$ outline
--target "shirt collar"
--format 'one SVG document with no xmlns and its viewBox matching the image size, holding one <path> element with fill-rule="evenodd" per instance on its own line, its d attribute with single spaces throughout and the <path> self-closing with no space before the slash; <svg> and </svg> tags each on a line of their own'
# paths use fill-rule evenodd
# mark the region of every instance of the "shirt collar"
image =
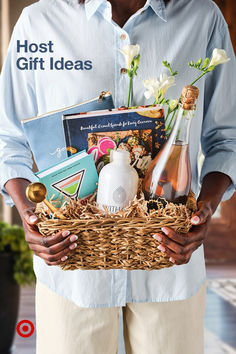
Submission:
<svg viewBox="0 0 236 354">
<path fill-rule="evenodd" d="M 150 6 L 159 18 L 165 22 L 167 22 L 166 12 L 166 8 L 163 0 L 147 0 L 146 4 L 145 4 L 144 8 Z"/>
<path fill-rule="evenodd" d="M 147 0 L 142 10 L 146 9 L 150 6 L 159 18 L 163 20 L 165 22 L 167 21 L 166 16 L 166 12 L 165 5 L 163 0 Z M 86 15 L 88 20 L 97 12 L 99 8 L 103 5 L 104 9 L 106 6 L 107 0 L 86 0 L 85 3 L 85 7 Z"/>
<path fill-rule="evenodd" d="M 86 0 L 85 3 L 85 9 L 86 15 L 88 20 L 97 12 L 99 8 L 103 3 L 103 5 L 108 1 L 104 0 Z"/>
</svg>

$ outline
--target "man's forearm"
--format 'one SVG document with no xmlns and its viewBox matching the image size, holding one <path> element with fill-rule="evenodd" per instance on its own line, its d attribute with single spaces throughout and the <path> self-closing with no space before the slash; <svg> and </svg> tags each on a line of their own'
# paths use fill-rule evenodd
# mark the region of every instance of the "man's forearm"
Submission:
<svg viewBox="0 0 236 354">
<path fill-rule="evenodd" d="M 5 185 L 5 187 L 8 193 L 11 197 L 21 217 L 23 212 L 27 209 L 31 208 L 35 208 L 35 204 L 29 201 L 26 196 L 25 191 L 27 187 L 30 183 L 31 182 L 27 180 L 22 178 L 13 178 L 15 179 L 10 179 Z"/>
<path fill-rule="evenodd" d="M 213 213 L 214 213 L 222 198 L 225 192 L 232 182 L 230 178 L 230 177 L 223 173 L 217 172 L 213 172 L 208 174 L 204 177 L 202 184 L 202 186 L 198 200 L 199 201 L 208 201 L 210 204 Z"/>
</svg>

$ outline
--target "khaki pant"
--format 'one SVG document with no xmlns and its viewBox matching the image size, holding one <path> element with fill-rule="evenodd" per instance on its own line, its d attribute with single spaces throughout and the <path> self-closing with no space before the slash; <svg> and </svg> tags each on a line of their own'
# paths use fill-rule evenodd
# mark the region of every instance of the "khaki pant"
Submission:
<svg viewBox="0 0 236 354">
<path fill-rule="evenodd" d="M 37 335 L 37 354 L 116 354 L 118 346 L 119 308 L 99 308 L 95 309 L 81 308 L 68 300 L 56 294 L 38 281 L 36 288 L 36 313 Z M 204 285 L 197 294 L 187 300 L 159 303 L 128 303 L 123 309 L 124 335 L 126 354 L 203 354 L 203 339 L 206 286 Z"/>
</svg>

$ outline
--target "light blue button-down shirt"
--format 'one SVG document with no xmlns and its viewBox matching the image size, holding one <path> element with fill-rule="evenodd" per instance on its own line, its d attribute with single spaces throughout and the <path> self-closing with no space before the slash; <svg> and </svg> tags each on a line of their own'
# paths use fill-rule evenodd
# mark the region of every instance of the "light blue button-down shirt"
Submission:
<svg viewBox="0 0 236 354">
<path fill-rule="evenodd" d="M 145 100 L 143 93 L 142 80 L 157 76 L 166 71 L 160 62 L 165 59 L 172 63 L 173 68 L 179 71 L 176 85 L 168 91 L 169 98 L 178 98 L 183 86 L 192 82 L 198 73 L 187 66 L 188 61 L 211 55 L 213 48 L 224 48 L 231 59 L 228 63 L 217 67 L 213 72 L 199 82 L 200 95 L 197 112 L 192 124 L 190 138 L 190 154 L 192 170 L 192 189 L 198 194 L 199 176 L 197 162 L 200 140 L 205 158 L 200 178 L 212 171 L 220 171 L 230 176 L 232 180 L 232 184 L 226 193 L 225 199 L 232 194 L 236 180 L 235 154 L 236 150 L 235 89 L 236 85 L 235 68 L 235 59 L 226 23 L 216 5 L 211 0 L 185 0 L 171 1 L 166 8 L 162 0 L 148 0 L 143 8 L 130 17 L 123 28 L 113 22 L 110 3 L 104 0 L 89 0 L 85 5 L 79 4 L 77 0 L 42 0 L 24 10 L 14 30 L 1 78 L 0 105 L 0 171 L 1 189 L 7 204 L 12 205 L 11 198 L 7 195 L 4 185 L 11 178 L 20 177 L 35 181 L 31 168 L 32 164 L 30 150 L 20 124 L 21 120 L 95 97 L 102 90 L 108 89 L 112 92 L 116 106 L 124 105 L 127 99 L 128 77 L 120 71 L 125 65 L 124 56 L 117 50 L 127 44 L 139 44 L 141 49 L 141 58 L 138 75 L 134 80 L 134 104 L 147 104 L 153 102 Z M 63 271 L 58 267 L 48 267 L 41 258 L 34 256 L 34 265 L 37 278 L 54 291 L 83 307 L 123 306 L 128 302 L 158 302 L 184 299 L 194 295 L 203 283 L 205 278 L 203 247 L 199 247 L 193 254 L 188 264 L 155 271 L 128 271 L 124 270 L 96 271 Z M 48 64 L 50 55 L 57 59 L 63 57 L 67 60 L 92 60 L 92 70 L 64 70 L 58 71 L 46 69 L 22 71 L 16 68 L 16 60 L 24 54 L 16 52 L 16 40 L 40 43 L 52 41 L 54 45 L 54 53 L 39 53 Z M 31 53 L 25 53 L 26 58 L 36 56 Z"/>
</svg>

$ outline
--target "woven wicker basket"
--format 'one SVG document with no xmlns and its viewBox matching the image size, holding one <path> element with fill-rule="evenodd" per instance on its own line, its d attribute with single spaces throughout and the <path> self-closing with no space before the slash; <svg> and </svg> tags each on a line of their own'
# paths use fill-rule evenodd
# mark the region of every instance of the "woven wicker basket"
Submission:
<svg viewBox="0 0 236 354">
<path fill-rule="evenodd" d="M 167 203 L 165 207 L 159 203 L 158 209 L 149 213 L 147 211 L 147 203 L 142 196 L 137 199 L 128 207 L 117 214 L 108 214 L 104 215 L 96 206 L 96 202 L 91 200 L 84 204 L 79 201 L 71 201 L 69 205 L 62 207 L 61 210 L 67 218 L 66 220 L 50 219 L 42 209 L 37 210 L 40 220 L 38 226 L 41 234 L 47 236 L 52 235 L 61 230 L 65 229 L 79 236 L 78 242 L 78 246 L 75 251 L 71 252 L 67 261 L 63 262 L 60 266 L 63 270 L 73 270 L 77 269 L 90 270 L 96 270 L 100 269 L 107 270 L 111 269 L 142 270 L 151 270 L 164 268 L 173 266 L 168 257 L 157 248 L 158 243 L 151 235 L 161 231 L 162 226 L 168 226 L 181 233 L 187 233 L 191 226 L 190 220 L 193 212 L 196 208 L 196 201 L 194 196 L 191 192 L 186 206 Z"/>
</svg>

